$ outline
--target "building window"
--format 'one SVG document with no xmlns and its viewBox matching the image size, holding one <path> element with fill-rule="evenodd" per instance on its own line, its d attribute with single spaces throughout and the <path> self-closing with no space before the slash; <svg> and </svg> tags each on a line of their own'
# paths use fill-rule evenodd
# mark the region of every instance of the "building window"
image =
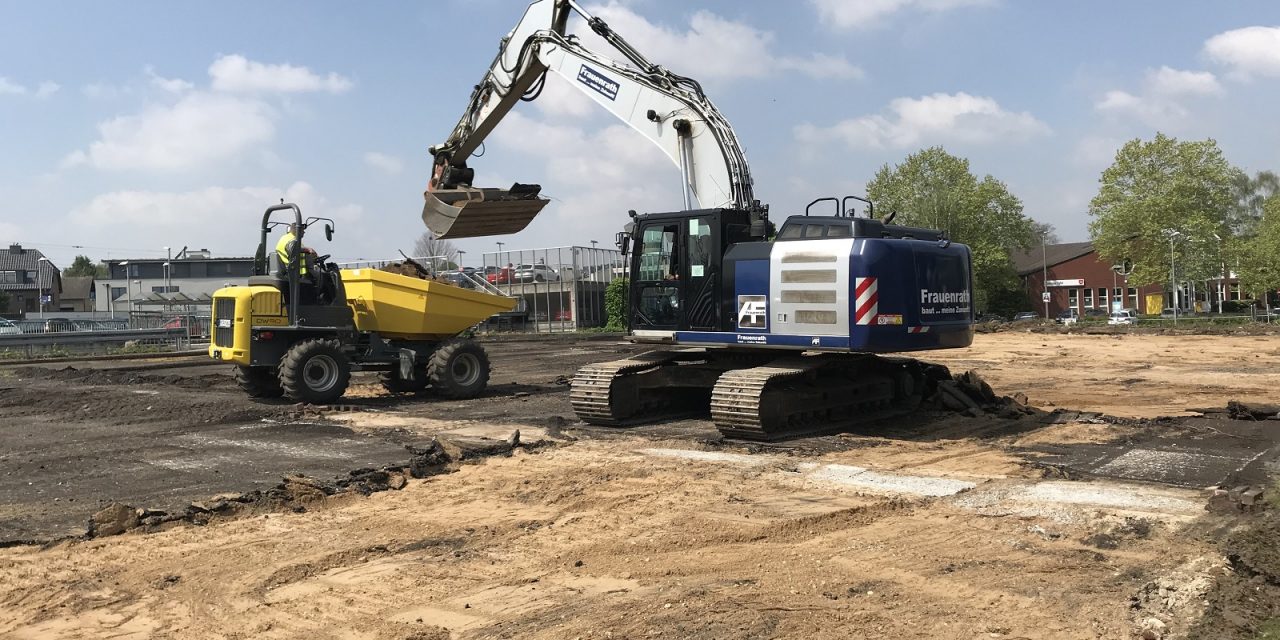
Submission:
<svg viewBox="0 0 1280 640">
<path fill-rule="evenodd" d="M 1097 303 L 1099 308 L 1105 309 L 1109 309 L 1108 298 L 1108 288 L 1097 288 Z"/>
<path fill-rule="evenodd" d="M 1229 300 L 1237 301 L 1241 299 L 1240 294 L 1240 287 L 1239 283 L 1230 283 L 1230 291 Z"/>
<path fill-rule="evenodd" d="M 1079 300 L 1079 293 L 1078 289 L 1072 288 L 1068 290 L 1068 307 L 1074 309 L 1078 308 Z"/>
<path fill-rule="evenodd" d="M 1086 288 L 1083 290 L 1084 296 L 1084 308 L 1093 308 L 1093 292 L 1091 288 Z"/>
<path fill-rule="evenodd" d="M 169 286 L 155 286 L 151 287 L 152 292 L 159 293 L 177 293 L 179 290 L 179 286 L 175 285 Z"/>
<path fill-rule="evenodd" d="M 1128 307 L 1134 309 L 1139 309 L 1138 300 L 1138 289 L 1131 287 L 1128 289 L 1128 293 L 1130 302 Z"/>
<path fill-rule="evenodd" d="M 0 271 L 0 284 L 18 284 L 22 283 L 19 277 L 19 271 Z"/>
<path fill-rule="evenodd" d="M 125 295 L 126 293 L 126 287 L 111 287 L 111 297 L 113 300 Z"/>
</svg>

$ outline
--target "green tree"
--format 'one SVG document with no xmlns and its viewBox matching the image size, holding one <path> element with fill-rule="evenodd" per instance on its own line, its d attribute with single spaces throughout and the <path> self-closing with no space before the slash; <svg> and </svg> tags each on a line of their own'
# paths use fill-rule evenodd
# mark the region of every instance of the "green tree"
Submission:
<svg viewBox="0 0 1280 640">
<path fill-rule="evenodd" d="M 628 278 L 613 278 L 606 287 L 605 303 L 607 323 L 605 328 L 612 331 L 624 331 L 628 325 L 628 304 L 629 282 Z"/>
<path fill-rule="evenodd" d="M 10 301 L 10 297 L 7 291 L 0 291 L 0 311 L 7 311 Z"/>
<path fill-rule="evenodd" d="M 1261 215 L 1254 228 L 1254 233 L 1249 237 L 1237 239 L 1232 252 L 1235 257 L 1235 269 L 1240 281 L 1242 292 L 1253 294 L 1256 298 L 1265 300 L 1268 292 L 1280 289 L 1280 216 L 1280 194 L 1274 194 L 1264 201 Z"/>
<path fill-rule="evenodd" d="M 1052 227 L 1043 224 L 1037 229 L 1032 221 L 1024 216 L 1022 202 L 1008 190 L 1005 184 L 989 175 L 979 180 L 970 170 L 968 160 L 948 154 L 942 147 L 932 147 L 910 155 L 900 164 L 893 167 L 884 164 L 867 187 L 868 195 L 880 209 L 899 212 L 895 222 L 944 230 L 955 241 L 968 245 L 972 252 L 975 308 L 982 311 L 1005 312 L 1022 310 L 1026 303 L 1011 258 L 1014 251 L 1027 249 L 1040 240 L 1036 233 L 1052 233 Z"/>
<path fill-rule="evenodd" d="M 1102 173 L 1100 190 L 1090 203 L 1090 232 L 1097 251 L 1105 260 L 1116 262 L 1130 258 L 1135 266 L 1128 282 L 1139 286 L 1167 282 L 1170 276 L 1170 259 L 1176 260 L 1177 279 L 1198 281 L 1219 276 L 1223 255 L 1219 248 L 1228 246 L 1228 217 L 1238 203 L 1235 187 L 1241 173 L 1228 163 L 1214 140 L 1180 142 L 1159 132 L 1153 141 L 1131 140 L 1120 149 L 1113 164 Z"/>
<path fill-rule="evenodd" d="M 70 266 L 64 269 L 63 274 L 64 277 L 78 277 L 89 276 L 101 278 L 105 278 L 107 274 L 105 265 L 95 263 L 89 256 L 77 255 Z"/>
</svg>

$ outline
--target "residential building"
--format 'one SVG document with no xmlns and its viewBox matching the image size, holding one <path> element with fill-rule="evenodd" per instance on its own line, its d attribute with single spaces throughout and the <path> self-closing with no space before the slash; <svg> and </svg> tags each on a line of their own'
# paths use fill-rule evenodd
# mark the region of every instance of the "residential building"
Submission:
<svg viewBox="0 0 1280 640">
<path fill-rule="evenodd" d="M 0 290 L 7 294 L 8 302 L 4 307 L 0 307 L 0 313 L 11 315 L 36 314 L 40 312 L 42 297 L 45 311 L 59 309 L 62 286 L 60 271 L 38 250 L 25 248 L 19 244 L 11 244 L 7 251 L 0 252 Z"/>
<path fill-rule="evenodd" d="M 164 258 L 113 258 L 105 261 L 108 277 L 97 281 L 96 311 L 109 311 L 146 310 L 158 311 L 177 310 L 208 312 L 213 292 L 223 287 L 246 284 L 253 271 L 254 258 L 250 257 L 213 257 L 207 250 L 183 251 L 171 260 Z"/>
<path fill-rule="evenodd" d="M 95 310 L 96 294 L 94 283 L 96 279 L 92 276 L 67 276 L 62 278 L 62 294 L 56 309 L 67 312 L 91 312 Z"/>
</svg>

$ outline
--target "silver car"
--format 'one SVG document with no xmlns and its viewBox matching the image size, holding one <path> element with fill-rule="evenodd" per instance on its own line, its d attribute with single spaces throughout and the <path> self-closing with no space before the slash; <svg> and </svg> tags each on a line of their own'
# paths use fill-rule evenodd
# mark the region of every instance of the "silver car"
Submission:
<svg viewBox="0 0 1280 640">
<path fill-rule="evenodd" d="M 515 282 L 547 282 L 560 281 L 561 277 L 556 270 L 544 264 L 523 264 L 516 267 L 514 275 Z"/>
<path fill-rule="evenodd" d="M 1125 309 L 1111 312 L 1108 321 L 1108 325 L 1131 325 L 1137 323 L 1137 312 L 1132 309 Z"/>
<path fill-rule="evenodd" d="M 22 333 L 20 328 L 12 322 L 4 318 L 0 318 L 0 335 L 14 335 Z"/>
</svg>

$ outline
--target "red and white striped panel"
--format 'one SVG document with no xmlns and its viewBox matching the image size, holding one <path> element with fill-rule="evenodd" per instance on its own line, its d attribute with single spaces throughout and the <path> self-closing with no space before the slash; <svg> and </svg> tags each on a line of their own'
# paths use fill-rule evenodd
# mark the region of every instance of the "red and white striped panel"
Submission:
<svg viewBox="0 0 1280 640">
<path fill-rule="evenodd" d="M 926 326 L 915 326 L 911 327 L 908 327 L 908 333 L 914 334 L 925 333 L 929 331 L 930 327 Z"/>
<path fill-rule="evenodd" d="M 877 277 L 857 277 L 855 281 L 855 325 L 869 325 L 873 324 L 878 314 L 878 290 Z"/>
</svg>

